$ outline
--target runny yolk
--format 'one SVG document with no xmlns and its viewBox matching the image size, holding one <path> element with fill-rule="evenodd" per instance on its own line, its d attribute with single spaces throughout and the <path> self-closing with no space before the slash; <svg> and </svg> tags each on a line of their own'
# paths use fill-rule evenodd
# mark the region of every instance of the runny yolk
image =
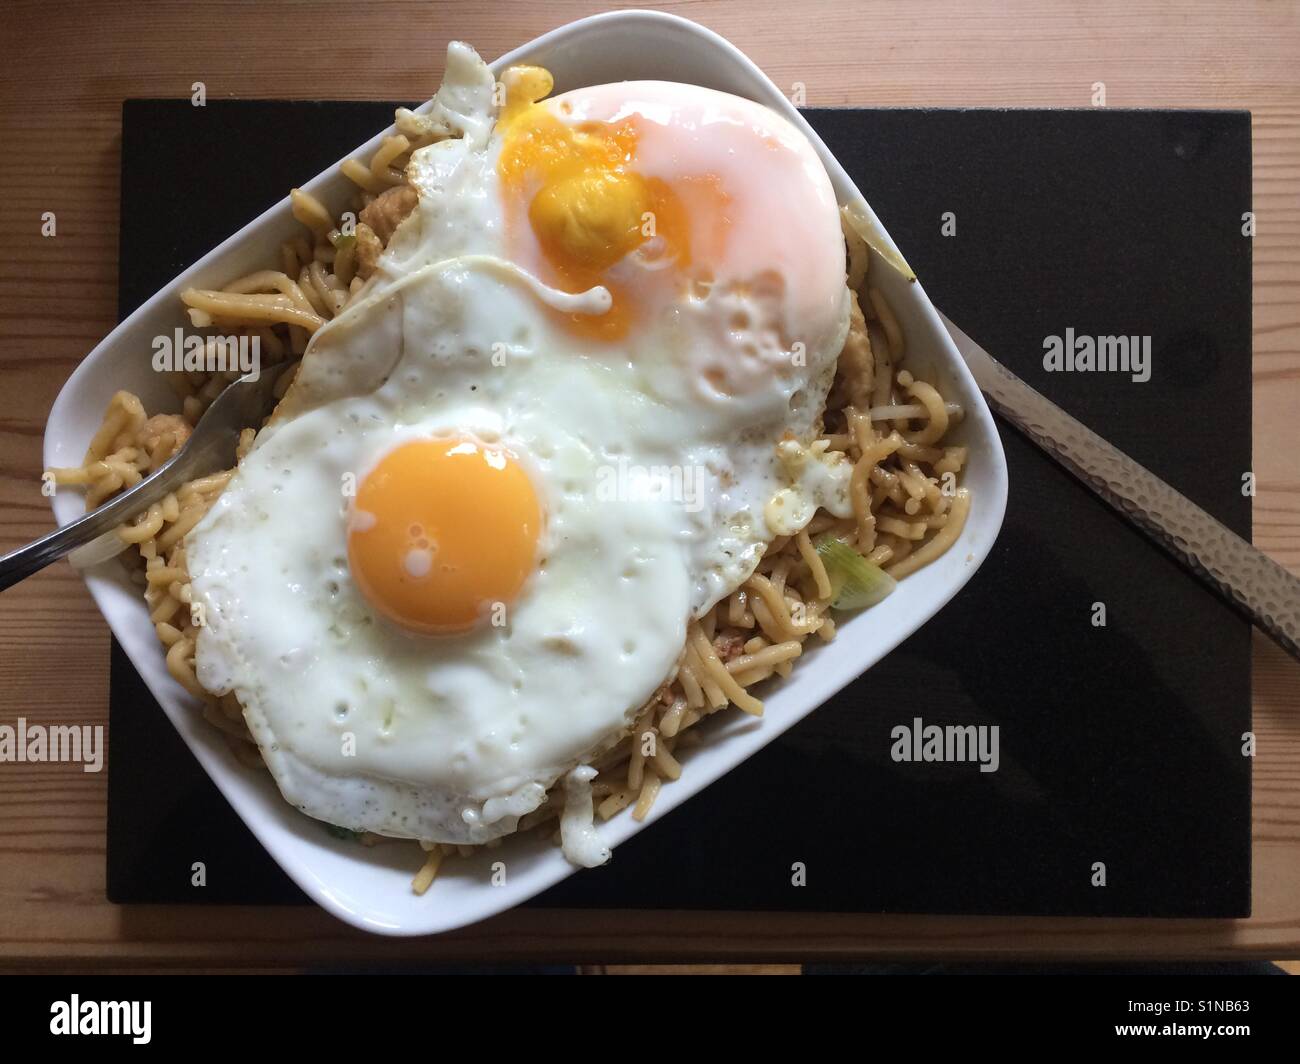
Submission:
<svg viewBox="0 0 1300 1064">
<path fill-rule="evenodd" d="M 492 617 L 495 606 L 513 602 L 535 567 L 543 518 L 541 505 L 531 479 L 511 451 L 467 437 L 412 440 L 389 451 L 359 484 L 349 521 L 348 556 L 351 573 L 363 595 L 379 613 L 410 631 L 428 634 L 465 632 Z"/>
<path fill-rule="evenodd" d="M 569 327 L 595 338 L 616 339 L 626 334 L 636 316 L 635 293 L 608 275 L 608 271 L 628 255 L 647 245 L 645 253 L 685 268 L 691 260 L 689 218 L 686 203 L 695 191 L 640 174 L 635 168 L 639 117 L 619 121 L 567 123 L 540 102 L 554 87 L 549 73 L 540 67 L 512 67 L 505 73 L 506 101 L 497 125 L 504 137 L 497 170 L 507 197 L 507 226 L 528 222 L 552 274 L 548 279 L 567 291 L 578 292 L 603 284 L 613 295 L 613 307 L 603 315 L 567 314 Z"/>
</svg>

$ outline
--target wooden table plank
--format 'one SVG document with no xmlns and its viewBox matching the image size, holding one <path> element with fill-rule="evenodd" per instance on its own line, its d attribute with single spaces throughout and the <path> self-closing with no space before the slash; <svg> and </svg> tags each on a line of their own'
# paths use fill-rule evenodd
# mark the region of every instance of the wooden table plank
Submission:
<svg viewBox="0 0 1300 1064">
<path fill-rule="evenodd" d="M 604 4 L 566 1 L 541 5 L 406 2 L 342 3 L 51 3 L 20 0 L 0 8 L 5 64 L 0 70 L 0 201 L 8 206 L 7 253 L 0 260 L 0 552 L 49 529 L 49 511 L 38 491 L 42 429 L 57 391 L 80 359 L 115 322 L 121 100 L 131 96 L 184 97 L 201 80 L 212 98 L 426 98 L 436 87 L 446 40 L 463 37 L 489 57 Z M 64 968 L 87 964 L 150 968 L 180 964 L 262 969 L 337 961 L 387 963 L 439 960 L 732 961 L 923 957 L 1300 957 L 1300 695 L 1297 665 L 1259 637 L 1255 642 L 1254 916 L 1236 921 L 1087 920 L 821 915 L 520 911 L 432 941 L 394 941 L 365 936 L 314 910 L 111 906 L 104 900 L 104 778 L 71 765 L 0 765 L 0 966 Z M 1106 85 L 1107 106 L 1246 107 L 1254 114 L 1254 203 L 1259 228 L 1254 259 L 1255 541 L 1279 561 L 1300 572 L 1300 138 L 1300 7 L 1293 3 L 1009 2 L 825 2 L 800 6 L 763 1 L 663 3 L 733 39 L 783 87 L 804 84 L 809 105 L 1089 106 L 1096 81 Z M 107 632 L 79 578 L 61 565 L 4 594 L 0 601 L 0 721 L 107 723 Z M 57 212 L 59 237 L 40 237 L 40 214 Z"/>
</svg>

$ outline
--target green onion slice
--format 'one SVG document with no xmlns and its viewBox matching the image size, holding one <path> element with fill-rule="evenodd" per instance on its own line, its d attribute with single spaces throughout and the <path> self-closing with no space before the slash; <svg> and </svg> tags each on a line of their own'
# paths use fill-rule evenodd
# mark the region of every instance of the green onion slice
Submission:
<svg viewBox="0 0 1300 1064">
<path fill-rule="evenodd" d="M 826 568 L 832 590 L 832 607 L 837 610 L 859 610 L 879 603 L 895 589 L 896 581 L 879 567 L 860 555 L 857 551 L 829 533 L 816 540 L 815 547 Z"/>
</svg>

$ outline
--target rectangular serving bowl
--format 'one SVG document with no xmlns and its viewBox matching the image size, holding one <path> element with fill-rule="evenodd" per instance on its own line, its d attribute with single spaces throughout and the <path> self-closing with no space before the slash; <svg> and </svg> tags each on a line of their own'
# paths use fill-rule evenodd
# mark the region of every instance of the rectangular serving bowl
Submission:
<svg viewBox="0 0 1300 1064">
<path fill-rule="evenodd" d="M 342 920 L 369 931 L 392 935 L 434 934 L 484 919 L 530 898 L 576 871 L 550 841 L 530 832 L 476 858 L 448 863 L 431 892 L 416 897 L 409 884 L 420 859 L 412 843 L 364 848 L 335 838 L 283 800 L 268 774 L 241 766 L 218 731 L 204 721 L 194 700 L 169 676 L 141 595 L 115 561 L 84 571 L 88 587 L 118 641 L 196 758 L 267 851 L 308 896 Z M 682 754 L 683 776 L 663 790 L 644 824 L 623 813 L 598 828 L 613 847 L 645 828 L 766 745 L 876 663 L 945 605 L 969 580 L 991 549 L 1002 522 L 1007 496 L 1007 471 L 1002 446 L 985 401 L 921 286 L 877 261 L 872 280 L 889 299 L 908 340 L 908 365 L 936 376 L 947 397 L 963 404 L 967 415 L 952 435 L 971 449 L 964 483 L 973 491 L 971 514 L 958 541 L 942 558 L 904 580 L 895 594 L 876 607 L 841 624 L 835 641 L 810 648 L 789 679 L 767 685 L 762 720 L 731 711 L 710 719 L 706 743 Z M 556 92 L 604 82 L 647 79 L 692 83 L 750 98 L 777 110 L 804 131 L 821 156 L 841 203 L 862 211 L 890 251 L 898 252 L 853 183 L 789 101 L 749 59 L 718 35 L 685 19 L 647 10 L 602 14 L 565 25 L 493 62 L 494 74 L 519 61 L 541 65 L 553 72 Z M 150 412 L 177 409 L 176 398 L 150 363 L 151 340 L 185 323 L 178 294 L 185 286 L 215 287 L 278 259 L 279 244 L 299 230 L 286 197 L 193 265 L 135 311 L 89 354 L 62 389 L 50 413 L 44 445 L 45 468 L 78 465 L 113 393 L 122 387 L 139 395 Z M 330 207 L 346 202 L 352 185 L 334 168 L 304 185 Z M 61 525 L 84 512 L 80 493 L 59 492 L 52 504 Z M 490 886 L 490 865 L 501 859 L 509 869 L 504 885 Z M 367 158 L 390 128 L 350 154 Z"/>
</svg>

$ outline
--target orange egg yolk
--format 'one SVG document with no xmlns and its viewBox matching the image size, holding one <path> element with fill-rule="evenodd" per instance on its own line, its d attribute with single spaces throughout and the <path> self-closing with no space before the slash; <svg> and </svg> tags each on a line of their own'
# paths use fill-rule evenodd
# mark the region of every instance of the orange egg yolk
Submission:
<svg viewBox="0 0 1300 1064">
<path fill-rule="evenodd" d="M 464 632 L 491 618 L 495 607 L 512 603 L 535 567 L 543 519 L 542 507 L 529 475 L 510 451 L 466 437 L 415 440 L 388 452 L 359 484 L 349 520 L 348 556 L 351 573 L 363 595 L 379 613 L 410 631 L 431 634 Z"/>
<path fill-rule="evenodd" d="M 525 217 L 550 268 L 548 280 L 567 291 L 578 292 L 603 284 L 614 298 L 610 311 L 600 315 L 569 314 L 566 319 L 574 330 L 595 338 L 614 339 L 626 335 L 636 316 L 635 293 L 607 276 L 607 270 L 651 240 L 656 255 L 682 268 L 690 263 L 689 221 L 682 190 L 659 178 L 646 178 L 635 169 L 638 118 L 611 123 L 585 122 L 570 126 L 540 102 L 554 87 L 550 73 L 539 67 L 518 66 L 505 71 L 506 102 L 497 124 L 504 137 L 497 170 L 507 197 L 507 226 L 520 225 Z"/>
</svg>

